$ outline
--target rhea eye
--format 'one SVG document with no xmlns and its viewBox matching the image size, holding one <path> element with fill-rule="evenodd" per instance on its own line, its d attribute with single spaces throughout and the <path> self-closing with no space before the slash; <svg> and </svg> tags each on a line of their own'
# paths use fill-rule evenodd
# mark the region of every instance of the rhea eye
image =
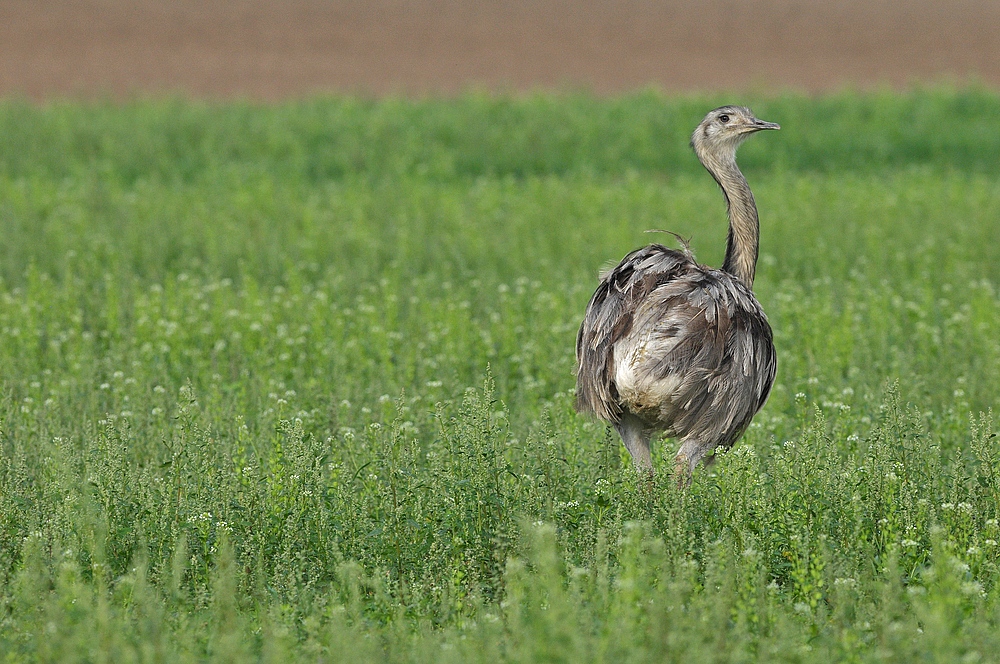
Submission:
<svg viewBox="0 0 1000 664">
<path fill-rule="evenodd" d="M 729 115 L 725 114 L 719 116 L 719 120 L 723 123 L 727 123 L 730 119 Z"/>
</svg>

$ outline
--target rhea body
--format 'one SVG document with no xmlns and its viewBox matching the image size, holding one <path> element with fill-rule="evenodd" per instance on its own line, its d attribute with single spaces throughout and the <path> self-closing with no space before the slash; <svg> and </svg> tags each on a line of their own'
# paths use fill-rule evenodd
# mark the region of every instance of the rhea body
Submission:
<svg viewBox="0 0 1000 664">
<path fill-rule="evenodd" d="M 757 119 L 748 108 L 727 105 L 709 112 L 690 139 L 695 154 L 722 189 L 727 205 L 729 230 L 723 267 L 717 270 L 697 263 L 686 246 L 683 253 L 655 243 L 629 253 L 617 266 L 604 273 L 588 305 L 577 339 L 577 409 L 614 424 L 638 471 L 651 474 L 653 468 L 650 449 L 651 438 L 662 433 L 681 442 L 674 462 L 680 478 L 687 478 L 709 451 L 734 444 L 766 401 L 775 377 L 776 361 L 771 328 L 752 290 L 759 245 L 759 216 L 751 190 L 736 163 L 736 150 L 754 132 L 780 128 L 777 124 Z"/>
</svg>

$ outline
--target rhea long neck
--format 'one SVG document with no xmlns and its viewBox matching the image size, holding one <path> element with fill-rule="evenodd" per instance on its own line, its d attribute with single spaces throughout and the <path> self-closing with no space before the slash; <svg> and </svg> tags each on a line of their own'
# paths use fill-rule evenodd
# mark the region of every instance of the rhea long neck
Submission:
<svg viewBox="0 0 1000 664">
<path fill-rule="evenodd" d="M 722 269 L 739 279 L 747 288 L 752 289 L 759 249 L 759 223 L 757 210 L 753 195 L 745 178 L 737 166 L 735 159 L 735 149 L 723 155 L 703 154 L 698 155 L 703 164 L 722 189 L 727 205 L 729 224 L 726 251 Z"/>
</svg>

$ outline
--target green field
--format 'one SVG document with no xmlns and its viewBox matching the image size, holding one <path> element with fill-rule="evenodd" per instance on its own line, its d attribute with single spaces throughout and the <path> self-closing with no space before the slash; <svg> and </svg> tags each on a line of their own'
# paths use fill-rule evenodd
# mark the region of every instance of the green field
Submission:
<svg viewBox="0 0 1000 664">
<path fill-rule="evenodd" d="M 983 89 L 933 89 L 903 93 L 672 98 L 652 91 L 607 99 L 576 93 L 413 100 L 330 97 L 271 106 L 163 100 L 110 103 L 0 104 L 0 662 L 342 661 L 347 662 L 1000 662 L 1000 445 L 991 408 L 1000 405 L 1000 95 Z M 671 239 L 643 231 L 665 228 L 689 237 L 700 261 L 720 265 L 726 233 L 723 198 L 688 148 L 689 133 L 708 109 L 736 100 L 784 129 L 751 139 L 739 156 L 761 210 L 762 240 L 756 291 L 775 331 L 779 365 L 774 392 L 742 441 L 680 492 L 664 472 L 654 488 L 637 481 L 617 434 L 573 411 L 575 333 L 600 268 L 641 244 Z M 653 450 L 659 468 L 670 468 L 671 442 Z"/>
</svg>

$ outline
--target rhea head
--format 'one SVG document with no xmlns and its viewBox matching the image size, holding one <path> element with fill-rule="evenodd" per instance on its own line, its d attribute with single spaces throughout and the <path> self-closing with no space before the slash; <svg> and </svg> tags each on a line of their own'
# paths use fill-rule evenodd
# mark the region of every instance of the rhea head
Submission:
<svg viewBox="0 0 1000 664">
<path fill-rule="evenodd" d="M 691 145 L 701 161 L 722 162 L 735 158 L 735 153 L 740 144 L 756 131 L 781 129 L 777 123 L 763 121 L 756 117 L 750 109 L 742 106 L 723 106 L 709 112 L 697 127 L 691 139 Z"/>
</svg>

